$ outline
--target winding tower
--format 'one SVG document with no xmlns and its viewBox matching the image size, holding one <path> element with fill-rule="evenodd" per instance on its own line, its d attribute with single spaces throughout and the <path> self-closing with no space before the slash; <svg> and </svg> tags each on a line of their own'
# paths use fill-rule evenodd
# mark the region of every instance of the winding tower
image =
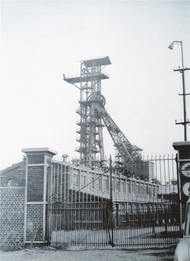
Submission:
<svg viewBox="0 0 190 261">
<path fill-rule="evenodd" d="M 109 79 L 109 77 L 103 70 L 104 66 L 112 64 L 108 56 L 105 57 L 96 59 L 86 60 L 81 61 L 80 75 L 76 76 L 64 76 L 64 80 L 69 83 L 77 87 L 80 91 L 80 98 L 79 102 L 80 106 L 76 111 L 80 116 L 80 120 L 76 123 L 81 127 L 76 130 L 79 135 L 77 140 L 81 145 L 76 149 L 80 154 L 80 163 L 83 164 L 88 165 L 92 167 L 93 163 L 98 160 L 104 160 L 103 128 L 105 125 L 112 139 L 119 156 L 123 162 L 132 162 L 141 161 L 141 155 L 129 141 L 113 120 L 106 110 L 105 105 L 106 101 L 104 96 L 101 93 L 101 80 Z"/>
<path fill-rule="evenodd" d="M 98 100 L 103 98 L 102 103 L 104 103 L 103 95 L 101 97 L 101 81 L 105 79 L 109 79 L 109 77 L 104 71 L 103 73 L 103 68 L 112 63 L 107 55 L 106 57 L 81 61 L 80 68 L 80 75 L 72 77 L 68 76 L 68 77 L 64 76 L 64 80 L 69 83 L 75 85 L 80 91 L 80 98 L 79 103 L 80 105 L 76 112 L 80 115 L 80 120 L 76 122 L 79 127 L 77 130 L 79 137 L 77 137 L 77 140 L 80 144 L 76 151 L 80 153 L 80 162 L 86 165 L 93 161 L 98 160 L 96 159 L 103 160 L 104 158 L 104 150 L 102 129 L 104 126 L 101 119 L 100 115 L 96 113 L 95 109 L 96 107 L 96 103 L 100 101 Z"/>
</svg>

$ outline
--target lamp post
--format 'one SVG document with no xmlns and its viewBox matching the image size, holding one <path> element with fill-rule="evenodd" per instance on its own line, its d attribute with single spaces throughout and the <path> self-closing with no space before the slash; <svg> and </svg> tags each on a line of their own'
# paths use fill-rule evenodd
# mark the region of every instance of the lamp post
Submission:
<svg viewBox="0 0 190 261">
<path fill-rule="evenodd" d="M 181 54 L 182 64 L 182 68 L 176 69 L 173 71 L 178 71 L 182 73 L 182 78 L 183 94 L 182 92 L 183 100 L 183 105 L 184 117 L 184 121 L 179 123 L 175 123 L 177 124 L 181 124 L 184 125 L 184 140 L 187 141 L 187 124 L 190 123 L 188 120 L 187 122 L 186 115 L 186 94 L 187 96 L 185 89 L 185 77 L 184 72 L 185 70 L 189 70 L 190 68 L 184 68 L 183 50 L 183 45 L 182 41 L 174 41 L 167 47 L 172 50 L 173 50 L 175 44 L 177 44 L 181 46 Z"/>
<path fill-rule="evenodd" d="M 113 248 L 114 247 L 113 238 L 113 194 L 112 181 L 112 177 L 113 169 L 117 171 L 118 173 L 123 171 L 124 167 L 124 164 L 122 162 L 116 161 L 112 161 L 112 159 L 111 154 L 109 160 L 104 160 L 100 161 L 100 165 L 101 169 L 105 172 L 110 172 L 110 195 L 109 210 L 111 214 L 111 229 L 110 244 Z"/>
<path fill-rule="evenodd" d="M 64 168 L 63 175 L 64 173 L 63 178 L 63 187 L 62 184 L 62 174 L 61 177 L 61 191 L 63 188 L 63 199 L 65 200 L 67 196 L 66 190 L 67 186 L 66 181 L 67 183 L 67 180 L 66 175 L 67 177 L 66 170 L 66 160 L 68 157 L 68 155 L 67 154 L 63 154 L 62 157 L 64 165 Z M 62 195 L 62 190 L 61 192 L 61 197 Z"/>
</svg>

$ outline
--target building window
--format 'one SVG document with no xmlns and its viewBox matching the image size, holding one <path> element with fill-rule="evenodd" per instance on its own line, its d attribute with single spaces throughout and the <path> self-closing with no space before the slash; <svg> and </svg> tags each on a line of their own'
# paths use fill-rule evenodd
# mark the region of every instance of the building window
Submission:
<svg viewBox="0 0 190 261">
<path fill-rule="evenodd" d="M 120 208 L 121 206 L 121 214 L 125 214 L 125 204 L 121 204 Z"/>
<path fill-rule="evenodd" d="M 7 182 L 7 186 L 9 187 L 13 187 L 17 186 L 17 182 L 16 179 L 12 178 L 10 178 Z"/>
<path fill-rule="evenodd" d="M 94 185 L 95 181 L 94 183 L 94 177 L 91 177 L 91 188 L 94 189 Z"/>
<path fill-rule="evenodd" d="M 109 191 L 109 180 L 110 179 L 106 178 L 104 180 L 104 191 Z"/>
<path fill-rule="evenodd" d="M 121 192 L 126 193 L 126 186 L 125 181 L 122 181 L 121 186 Z"/>
<path fill-rule="evenodd" d="M 152 195 L 152 186 L 149 186 L 149 194 Z"/>
<path fill-rule="evenodd" d="M 155 188 L 154 186 L 152 190 L 153 195 L 156 195 Z"/>
<path fill-rule="evenodd" d="M 145 195 L 145 191 L 144 184 L 141 184 L 141 194 L 144 195 Z"/>
<path fill-rule="evenodd" d="M 106 185 L 107 181 L 108 180 L 104 179 L 104 191 L 106 191 Z"/>
<path fill-rule="evenodd" d="M 132 206 L 132 212 L 133 214 L 137 214 L 137 206 L 138 205 L 134 204 Z"/>
<path fill-rule="evenodd" d="M 100 176 L 98 180 L 99 190 L 103 189 L 102 188 L 102 178 Z"/>
<path fill-rule="evenodd" d="M 138 194 L 142 193 L 141 192 L 141 188 L 139 183 L 137 183 L 138 190 Z"/>
<path fill-rule="evenodd" d="M 146 205 L 144 205 L 144 213 L 147 213 L 148 211 L 148 206 Z"/>
<path fill-rule="evenodd" d="M 116 183 L 115 178 L 112 178 L 112 191 L 115 191 L 116 189 Z"/>
<path fill-rule="evenodd" d="M 73 186 L 74 186 L 78 187 L 79 185 L 79 179 L 77 174 L 74 174 L 73 177 Z"/>
<path fill-rule="evenodd" d="M 120 184 L 119 179 L 116 179 L 116 191 L 119 191 L 120 193 Z"/>
<path fill-rule="evenodd" d="M 84 187 L 86 184 L 86 176 L 82 175 L 81 178 L 81 187 Z"/>
<path fill-rule="evenodd" d="M 132 182 L 132 193 L 135 193 L 135 182 Z"/>
<path fill-rule="evenodd" d="M 148 185 L 145 185 L 145 192 L 147 196 L 148 194 Z"/>
<path fill-rule="evenodd" d="M 128 213 L 131 214 L 132 212 L 132 205 L 130 203 L 128 206 Z"/>
<path fill-rule="evenodd" d="M 109 191 L 109 178 L 107 178 L 106 181 L 106 190 Z M 112 190 L 113 188 L 113 179 L 112 181 Z"/>
<path fill-rule="evenodd" d="M 128 193 L 131 193 L 131 182 L 129 181 L 127 181 L 127 185 Z"/>
</svg>

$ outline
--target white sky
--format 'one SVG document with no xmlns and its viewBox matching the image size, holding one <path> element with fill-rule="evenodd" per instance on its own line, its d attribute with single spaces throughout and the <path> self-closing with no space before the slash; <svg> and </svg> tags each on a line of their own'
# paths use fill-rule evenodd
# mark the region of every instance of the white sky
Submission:
<svg viewBox="0 0 190 261">
<path fill-rule="evenodd" d="M 173 72 L 174 68 L 181 66 L 181 48 L 176 44 L 173 51 L 168 49 L 169 44 L 175 40 L 183 42 L 185 67 L 190 67 L 190 1 L 78 1 L 16 1 L 2 1 L 1 30 L 1 87 L 1 170 L 23 159 L 22 148 L 48 147 L 57 151 L 59 156 L 66 153 L 71 158 L 79 155 L 75 151 L 75 147 L 79 146 L 76 140 L 76 122 L 80 117 L 74 112 L 78 107 L 79 92 L 77 88 L 63 81 L 62 74 L 71 75 L 80 73 L 80 65 L 79 61 L 96 57 L 109 56 L 112 64 L 106 67 L 105 71 L 110 75 L 110 79 L 102 81 L 102 93 L 107 100 L 106 107 L 107 111 L 131 143 L 141 147 L 144 151 L 143 155 L 152 155 L 175 154 L 171 143 L 184 140 L 182 125 L 175 125 L 175 120 L 179 121 L 183 120 L 183 108 L 182 97 L 177 94 L 182 92 L 182 80 L 180 72 Z M 105 155 L 113 154 L 115 148 L 105 128 L 104 133 Z M 190 93 L 190 71 L 186 71 L 186 92 Z M 187 96 L 187 118 L 190 118 L 190 96 Z M 188 125 L 188 140 L 190 135 Z"/>
</svg>

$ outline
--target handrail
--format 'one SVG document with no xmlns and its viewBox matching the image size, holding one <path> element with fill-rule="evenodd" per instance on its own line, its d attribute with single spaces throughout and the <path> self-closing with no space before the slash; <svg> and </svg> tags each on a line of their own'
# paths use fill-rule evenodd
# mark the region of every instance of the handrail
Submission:
<svg viewBox="0 0 190 261">
<path fill-rule="evenodd" d="M 80 77 L 83 78 L 84 77 L 85 78 L 87 76 L 94 76 L 103 74 L 107 76 L 108 77 L 110 77 L 108 73 L 104 72 L 94 72 L 96 73 L 91 73 L 84 75 L 77 74 L 73 75 L 67 75 L 63 74 L 63 78 L 66 79 L 76 78 Z"/>
</svg>

